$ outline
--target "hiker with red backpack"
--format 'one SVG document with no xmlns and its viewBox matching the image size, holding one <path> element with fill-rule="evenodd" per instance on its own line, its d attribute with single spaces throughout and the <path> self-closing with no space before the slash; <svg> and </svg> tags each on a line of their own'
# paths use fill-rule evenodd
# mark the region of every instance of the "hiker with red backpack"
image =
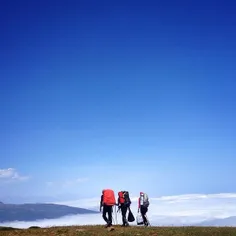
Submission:
<svg viewBox="0 0 236 236">
<path fill-rule="evenodd" d="M 130 213 L 130 209 L 131 201 L 129 196 L 129 192 L 127 191 L 121 191 L 119 192 L 118 193 L 118 211 L 121 210 L 122 215 L 122 219 L 123 225 L 121 226 L 129 226 L 129 225 L 128 221 L 126 217 L 127 212 L 128 208 Z"/>
<path fill-rule="evenodd" d="M 109 189 L 104 189 L 102 192 L 100 204 L 100 213 L 102 208 L 103 208 L 103 218 L 106 222 L 107 223 L 105 227 L 109 227 L 112 226 L 112 207 L 117 204 L 116 203 L 114 192 L 113 190 Z M 108 217 L 107 219 L 107 215 L 108 213 Z"/>
<path fill-rule="evenodd" d="M 148 211 L 149 203 L 149 199 L 147 194 L 143 192 L 140 192 L 140 196 L 138 200 L 138 213 L 140 212 L 143 219 L 143 224 L 146 226 L 150 225 L 150 224 L 146 216 L 146 214 Z"/>
</svg>

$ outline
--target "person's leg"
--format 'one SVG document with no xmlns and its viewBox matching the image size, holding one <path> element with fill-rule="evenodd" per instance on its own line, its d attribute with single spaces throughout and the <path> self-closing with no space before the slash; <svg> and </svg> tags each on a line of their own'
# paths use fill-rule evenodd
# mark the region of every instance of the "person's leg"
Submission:
<svg viewBox="0 0 236 236">
<path fill-rule="evenodd" d="M 123 205 L 121 207 L 122 216 L 123 226 L 128 225 L 129 225 L 127 219 L 126 220 L 127 207 Z"/>
<path fill-rule="evenodd" d="M 102 215 L 104 220 L 104 222 L 105 220 L 108 225 L 108 221 L 109 221 L 106 215 L 108 212 L 108 207 L 109 206 L 105 205 L 103 207 L 103 215 Z"/>
<path fill-rule="evenodd" d="M 108 206 L 108 217 L 109 223 L 108 221 L 108 226 L 111 226 L 112 224 L 112 206 Z"/>
<path fill-rule="evenodd" d="M 124 217 L 125 213 L 125 209 L 123 205 L 121 205 L 121 209 L 122 217 L 123 226 L 125 226 L 125 218 Z"/>
<path fill-rule="evenodd" d="M 128 207 L 126 205 L 124 212 L 124 219 L 125 217 L 126 226 L 130 226 L 129 225 L 127 218 L 126 218 Z"/>
<path fill-rule="evenodd" d="M 143 219 L 144 225 L 147 225 L 148 223 L 146 216 L 145 216 L 147 212 L 147 208 L 142 206 L 141 207 L 141 214 Z"/>
<path fill-rule="evenodd" d="M 148 222 L 147 216 L 148 208 L 146 206 L 145 210 L 145 214 L 146 222 L 146 226 L 150 225 L 149 224 L 149 220 Z"/>
</svg>

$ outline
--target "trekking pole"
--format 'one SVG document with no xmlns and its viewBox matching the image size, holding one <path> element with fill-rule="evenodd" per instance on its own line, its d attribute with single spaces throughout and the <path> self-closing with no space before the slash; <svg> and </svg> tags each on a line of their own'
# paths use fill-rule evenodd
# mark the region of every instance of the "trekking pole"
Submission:
<svg viewBox="0 0 236 236">
<path fill-rule="evenodd" d="M 114 208 L 113 210 L 114 206 L 112 206 L 112 220 L 115 224 L 114 214 L 113 216 L 114 212 Z"/>
<path fill-rule="evenodd" d="M 112 219 L 115 224 L 115 222 L 114 217 L 112 215 Z"/>
<path fill-rule="evenodd" d="M 116 204 L 115 206 L 115 210 L 116 222 L 116 226 L 118 224 L 117 217 Z"/>
<path fill-rule="evenodd" d="M 112 208 L 112 220 L 114 223 L 115 225 L 116 223 L 114 216 L 114 205 Z"/>
</svg>

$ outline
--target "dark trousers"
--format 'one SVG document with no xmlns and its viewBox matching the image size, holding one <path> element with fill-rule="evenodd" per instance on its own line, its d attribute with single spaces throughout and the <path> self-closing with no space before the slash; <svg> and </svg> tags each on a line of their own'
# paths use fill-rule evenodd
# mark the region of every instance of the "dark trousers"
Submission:
<svg viewBox="0 0 236 236">
<path fill-rule="evenodd" d="M 102 215 L 104 220 L 106 221 L 108 225 L 112 225 L 112 206 L 104 205 L 103 208 L 103 215 Z M 106 215 L 108 214 L 108 219 Z"/>
<path fill-rule="evenodd" d="M 128 208 L 129 207 L 122 204 L 121 207 L 122 219 L 123 225 L 128 225 L 128 221 L 127 220 L 126 215 Z"/>
<path fill-rule="evenodd" d="M 148 211 L 148 208 L 143 206 L 142 205 L 140 210 L 143 220 L 144 224 L 147 225 L 148 225 L 148 222 L 146 216 L 145 216 Z"/>
</svg>

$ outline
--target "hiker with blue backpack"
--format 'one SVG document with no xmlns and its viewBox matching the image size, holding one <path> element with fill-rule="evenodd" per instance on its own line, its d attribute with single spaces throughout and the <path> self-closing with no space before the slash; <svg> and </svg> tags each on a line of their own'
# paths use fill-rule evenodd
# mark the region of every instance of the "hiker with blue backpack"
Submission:
<svg viewBox="0 0 236 236">
<path fill-rule="evenodd" d="M 148 211 L 149 203 L 149 199 L 147 194 L 143 192 L 140 192 L 140 196 L 138 200 L 138 214 L 140 211 L 143 220 L 143 224 L 146 226 L 149 226 L 150 225 L 148 220 L 146 216 L 146 214 Z"/>
</svg>

